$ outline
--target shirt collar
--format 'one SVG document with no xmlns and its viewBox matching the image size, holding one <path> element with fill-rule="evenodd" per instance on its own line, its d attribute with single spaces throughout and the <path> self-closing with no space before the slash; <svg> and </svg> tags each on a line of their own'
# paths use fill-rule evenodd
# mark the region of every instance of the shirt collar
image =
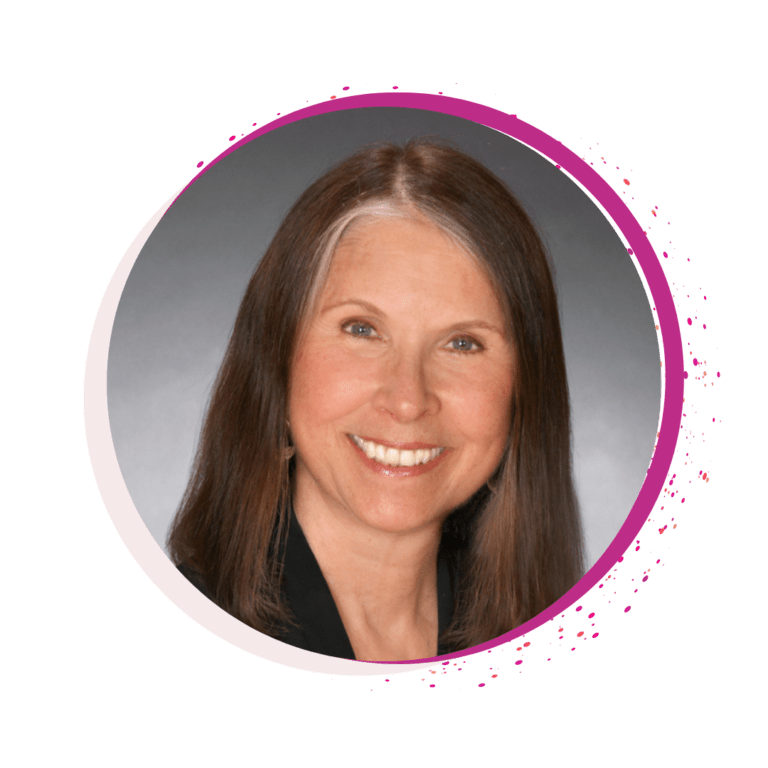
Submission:
<svg viewBox="0 0 768 768">
<path fill-rule="evenodd" d="M 283 586 L 286 599 L 297 623 L 287 629 L 282 641 L 309 651 L 335 657 L 354 659 L 354 652 L 328 585 L 292 508 L 291 518 L 284 559 Z M 449 624 L 453 613 L 454 575 L 451 565 L 452 559 L 445 546 L 441 546 L 438 558 L 438 629 L 440 637 Z M 444 647 L 438 647 L 438 655 L 449 652 Z"/>
</svg>

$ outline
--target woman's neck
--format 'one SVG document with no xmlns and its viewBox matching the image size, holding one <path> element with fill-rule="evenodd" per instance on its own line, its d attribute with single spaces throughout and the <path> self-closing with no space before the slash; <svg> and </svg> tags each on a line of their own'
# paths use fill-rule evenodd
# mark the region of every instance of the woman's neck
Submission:
<svg viewBox="0 0 768 768">
<path fill-rule="evenodd" d="M 395 533 L 371 528 L 350 514 L 301 497 L 295 499 L 295 512 L 303 531 L 327 582 L 357 659 L 375 661 L 391 661 L 431 657 L 437 654 L 438 614 L 437 579 L 437 556 L 442 528 L 439 523 L 413 531 Z"/>
</svg>

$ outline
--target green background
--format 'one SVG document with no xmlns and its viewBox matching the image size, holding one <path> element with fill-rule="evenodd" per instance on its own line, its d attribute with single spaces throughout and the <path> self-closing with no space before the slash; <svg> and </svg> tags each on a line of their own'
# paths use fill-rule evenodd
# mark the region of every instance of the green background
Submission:
<svg viewBox="0 0 768 768">
<path fill-rule="evenodd" d="M 7 354 L 5 585 L 4 751 L 15 765 L 249 764 L 269 760 L 374 763 L 433 761 L 628 764 L 676 760 L 714 764 L 757 757 L 763 660 L 757 567 L 765 501 L 747 486 L 759 472 L 762 348 L 749 334 L 764 325 L 749 286 L 761 289 L 765 248 L 753 224 L 761 218 L 763 163 L 758 31 L 765 23 L 740 3 L 714 9 L 651 3 L 540 4 L 536 7 L 391 3 L 373 8 L 352 3 L 261 8 L 254 4 L 132 3 L 117 7 L 76 2 L 7 11 L 4 33 L 4 302 Z M 707 335 L 683 338 L 719 347 L 716 368 L 724 373 L 706 404 L 723 422 L 706 443 L 712 482 L 693 482 L 677 531 L 665 535 L 667 565 L 640 590 L 631 614 L 602 610 L 599 639 L 547 663 L 529 653 L 521 675 L 497 650 L 498 679 L 478 690 L 492 657 L 476 658 L 429 690 L 418 673 L 391 679 L 326 677 L 279 667 L 230 647 L 183 616 L 142 574 L 110 524 L 94 482 L 83 435 L 81 381 L 91 325 L 112 272 L 136 233 L 163 202 L 227 145 L 227 136 L 340 91 L 347 83 L 353 92 L 390 90 L 444 92 L 512 111 L 580 152 L 596 140 L 610 164 L 631 167 L 638 219 L 647 226 L 653 204 L 674 233 L 677 279 L 705 287 Z"/>
</svg>

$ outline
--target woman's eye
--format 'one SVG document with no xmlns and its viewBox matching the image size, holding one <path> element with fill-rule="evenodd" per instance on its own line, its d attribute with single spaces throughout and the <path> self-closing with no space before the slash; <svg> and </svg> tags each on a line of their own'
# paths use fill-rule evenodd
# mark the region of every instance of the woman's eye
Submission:
<svg viewBox="0 0 768 768">
<path fill-rule="evenodd" d="M 343 327 L 350 335 L 361 338 L 369 338 L 376 335 L 372 326 L 366 323 L 356 321 L 345 324 Z"/>
<path fill-rule="evenodd" d="M 458 337 L 449 342 L 450 351 L 461 352 L 478 352 L 481 348 L 480 344 L 473 339 L 468 337 Z"/>
</svg>

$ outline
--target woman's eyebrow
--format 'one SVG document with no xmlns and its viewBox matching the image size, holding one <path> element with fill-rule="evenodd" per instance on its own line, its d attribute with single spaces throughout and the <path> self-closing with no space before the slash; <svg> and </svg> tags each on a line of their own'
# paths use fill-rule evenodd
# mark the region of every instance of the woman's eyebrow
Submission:
<svg viewBox="0 0 768 768">
<path fill-rule="evenodd" d="M 385 317 L 387 315 L 382 310 L 375 305 L 362 299 L 354 298 L 350 298 L 335 302 L 327 306 L 322 307 L 320 314 L 324 314 L 340 307 L 350 305 L 358 306 L 373 314 Z"/>
<path fill-rule="evenodd" d="M 476 329 L 484 329 L 498 334 L 502 336 L 507 336 L 504 330 L 498 326 L 492 324 L 480 319 L 476 319 L 474 320 L 464 321 L 450 326 L 450 330 L 462 331 Z"/>
</svg>

